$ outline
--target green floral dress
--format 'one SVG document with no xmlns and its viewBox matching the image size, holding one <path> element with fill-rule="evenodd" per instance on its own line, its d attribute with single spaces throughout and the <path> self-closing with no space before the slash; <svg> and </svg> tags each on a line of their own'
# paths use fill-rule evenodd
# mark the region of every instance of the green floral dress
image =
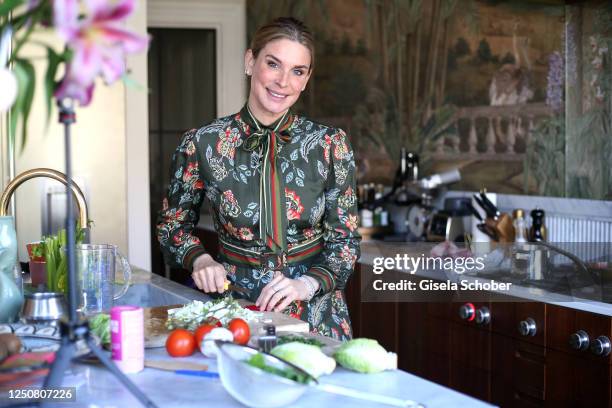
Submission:
<svg viewBox="0 0 612 408">
<path fill-rule="evenodd" d="M 311 301 L 294 301 L 284 312 L 308 322 L 312 332 L 342 340 L 352 338 L 351 325 L 343 291 L 359 256 L 359 241 L 354 156 L 347 135 L 341 130 L 319 124 L 291 112 L 268 127 L 261 127 L 245 106 L 239 113 L 219 119 L 203 127 L 186 132 L 173 156 L 170 185 L 158 218 L 157 235 L 167 263 L 191 270 L 195 259 L 206 252 L 193 231 L 199 220 L 200 208 L 205 196 L 211 201 L 215 228 L 221 241 L 220 262 L 226 268 L 230 282 L 249 290 L 248 298 L 254 302 L 274 274 L 263 260 L 261 264 L 245 262 L 271 250 L 262 220 L 266 215 L 266 190 L 284 191 L 284 201 L 282 225 L 290 262 L 280 264 L 285 275 L 294 279 L 302 275 L 311 276 L 319 282 L 319 289 Z M 275 184 L 270 182 L 266 159 L 272 160 Z M 267 146 L 277 154 L 269 157 Z"/>
</svg>

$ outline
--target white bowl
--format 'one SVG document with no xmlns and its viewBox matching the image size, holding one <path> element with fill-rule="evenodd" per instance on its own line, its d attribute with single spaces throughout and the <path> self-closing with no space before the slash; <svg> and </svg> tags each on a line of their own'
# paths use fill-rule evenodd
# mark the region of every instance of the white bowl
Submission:
<svg viewBox="0 0 612 408">
<path fill-rule="evenodd" d="M 254 348 L 221 341 L 215 341 L 219 349 L 218 358 L 218 368 L 222 384 L 231 396 L 246 406 L 257 408 L 272 408 L 288 406 L 296 400 L 312 385 L 316 385 L 317 381 L 303 370 L 289 363 L 269 354 L 263 353 L 265 364 L 281 369 L 292 369 L 310 378 L 310 384 L 304 384 L 273 374 L 263 371 L 244 362 L 252 356 L 260 352 Z"/>
</svg>

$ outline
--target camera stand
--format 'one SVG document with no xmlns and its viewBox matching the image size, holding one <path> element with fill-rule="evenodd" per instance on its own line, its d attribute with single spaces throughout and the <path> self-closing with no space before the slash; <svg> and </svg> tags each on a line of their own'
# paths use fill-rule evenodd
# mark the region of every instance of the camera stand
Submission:
<svg viewBox="0 0 612 408">
<path fill-rule="evenodd" d="M 55 359 L 44 382 L 43 389 L 60 387 L 65 373 L 76 354 L 77 349 L 76 345 L 78 341 L 84 341 L 92 352 L 113 375 L 146 407 L 157 407 L 154 403 L 141 391 L 134 385 L 126 375 L 122 373 L 103 351 L 99 349 L 90 335 L 87 320 L 80 321 L 77 312 L 78 305 L 76 283 L 75 256 L 75 225 L 73 204 L 71 160 L 70 125 L 75 122 L 76 116 L 70 99 L 64 99 L 57 102 L 59 109 L 59 122 L 64 125 L 65 147 L 67 206 L 66 228 L 67 238 L 68 277 L 68 298 L 69 320 L 61 322 L 61 345 L 55 356 Z M 42 402 L 41 406 L 53 406 L 52 402 Z"/>
</svg>

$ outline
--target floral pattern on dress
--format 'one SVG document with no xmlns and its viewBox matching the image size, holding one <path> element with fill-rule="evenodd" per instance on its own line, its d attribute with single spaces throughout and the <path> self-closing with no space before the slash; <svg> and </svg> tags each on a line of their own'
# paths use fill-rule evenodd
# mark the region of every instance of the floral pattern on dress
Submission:
<svg viewBox="0 0 612 408">
<path fill-rule="evenodd" d="M 222 193 L 221 197 L 220 210 L 223 215 L 235 218 L 241 213 L 241 209 L 231 190 L 227 190 Z"/>
<path fill-rule="evenodd" d="M 216 146 L 216 150 L 218 154 L 231 160 L 233 160 L 235 153 L 236 147 L 242 143 L 238 130 L 228 127 L 220 136 L 217 142 Z"/>
<path fill-rule="evenodd" d="M 280 143 L 277 155 L 277 165 L 281 174 L 281 191 L 285 191 L 285 201 L 287 213 L 287 240 L 290 246 L 321 235 L 324 243 L 321 253 L 297 264 L 289 264 L 282 273 L 293 279 L 306 274 L 320 282 L 320 289 L 310 301 L 295 301 L 282 312 L 308 322 L 312 332 L 342 340 L 351 339 L 350 320 L 343 291 L 359 256 L 359 244 L 354 155 L 346 132 L 317 123 L 298 115 L 293 115 L 289 141 Z M 206 197 L 211 203 L 215 230 L 224 241 L 258 252 L 264 252 L 266 248 L 260 233 L 260 207 L 259 196 L 262 154 L 259 150 L 248 151 L 242 146 L 254 127 L 247 119 L 244 108 L 241 113 L 218 119 L 209 124 L 185 133 L 173 157 L 170 184 L 158 218 L 157 233 L 161 248 L 167 262 L 175 266 L 190 268 L 194 259 L 205 252 L 201 244 L 192 233 L 198 221 L 202 200 Z M 249 289 L 249 299 L 254 301 L 273 275 L 267 270 L 235 264 L 221 255 L 219 261 L 225 268 L 232 283 Z"/>
<path fill-rule="evenodd" d="M 295 191 L 285 188 L 286 203 L 287 219 L 290 220 L 295 220 L 300 218 L 300 216 L 304 211 L 304 207 L 302 206 L 300 197 Z"/>
</svg>

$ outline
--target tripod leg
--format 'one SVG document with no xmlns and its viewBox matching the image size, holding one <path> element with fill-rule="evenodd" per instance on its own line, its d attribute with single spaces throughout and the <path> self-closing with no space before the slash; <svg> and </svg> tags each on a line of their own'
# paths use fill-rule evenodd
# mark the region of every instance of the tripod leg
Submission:
<svg viewBox="0 0 612 408">
<path fill-rule="evenodd" d="M 92 340 L 91 338 L 87 338 L 87 343 L 90 349 L 103 364 L 145 407 L 158 408 L 143 392 L 138 389 L 124 373 L 120 371 L 117 367 L 97 346 Z"/>
<path fill-rule="evenodd" d="M 60 387 L 63 379 L 64 373 L 69 367 L 72 359 L 75 354 L 75 344 L 64 338 L 61 346 L 56 353 L 54 361 L 47 377 L 45 378 L 44 387 L 49 388 Z"/>
<path fill-rule="evenodd" d="M 65 372 L 69 367 L 76 351 L 76 344 L 70 340 L 67 336 L 63 336 L 61 345 L 55 355 L 55 359 L 45 380 L 43 386 L 44 389 L 48 389 L 61 387 L 62 382 Z M 49 401 L 49 402 L 42 401 L 40 405 L 42 407 L 51 407 L 54 403 Z"/>
</svg>

